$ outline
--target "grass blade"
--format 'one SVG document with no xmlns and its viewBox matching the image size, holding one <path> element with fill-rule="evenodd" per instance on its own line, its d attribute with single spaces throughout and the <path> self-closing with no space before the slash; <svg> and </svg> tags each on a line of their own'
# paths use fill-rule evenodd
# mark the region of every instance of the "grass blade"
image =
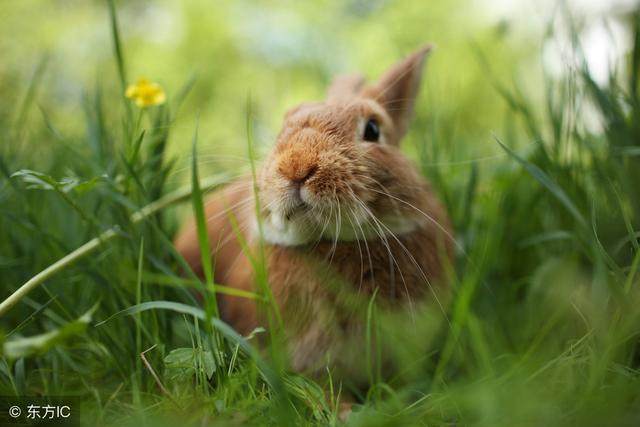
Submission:
<svg viewBox="0 0 640 427">
<path fill-rule="evenodd" d="M 114 227 L 107 230 L 96 237 L 52 264 L 31 278 L 21 286 L 0 304 L 0 317 L 8 311 L 24 298 L 27 294 L 41 285 L 48 279 L 94 251 L 110 240 L 119 235 L 118 233 L 119 227 Z M 191 195 L 191 186 L 184 187 L 166 195 L 152 203 L 133 213 L 130 217 L 131 223 L 137 223 L 147 218 L 157 212 L 163 209 L 187 198 Z M 221 175 L 210 178 L 203 187 L 210 189 L 214 188 L 229 181 L 230 175 Z"/>
<path fill-rule="evenodd" d="M 275 391 L 280 393 L 284 392 L 283 384 L 280 378 L 260 355 L 258 351 L 253 347 L 240 335 L 231 327 L 221 320 L 216 318 L 211 318 L 210 321 L 212 325 L 216 330 L 220 331 L 223 336 L 232 343 L 238 345 L 242 351 L 253 359 L 263 375 L 265 380 Z M 191 316 L 203 321 L 207 321 L 207 313 L 201 309 L 184 304 L 171 301 L 151 301 L 139 304 L 120 311 L 95 325 L 99 327 L 118 317 L 135 315 L 142 312 L 150 310 L 169 310 L 174 312 Z"/>
<path fill-rule="evenodd" d="M 118 70 L 118 74 L 120 81 L 123 96 L 126 88 L 127 79 L 124 55 L 120 38 L 120 34 L 118 24 L 116 8 L 113 0 L 108 0 L 111 30 L 113 41 L 113 46 Z"/>
<path fill-rule="evenodd" d="M 586 227 L 587 223 L 585 219 L 578 209 L 561 187 L 554 182 L 544 171 L 534 164 L 524 159 L 504 144 L 497 138 L 495 138 L 496 142 L 504 149 L 506 153 L 523 166 L 527 172 L 546 188 L 550 191 L 553 196 L 565 207 L 578 222 L 581 226 Z"/>
<path fill-rule="evenodd" d="M 193 135 L 192 147 L 192 165 L 191 183 L 192 189 L 191 196 L 192 206 L 195 217 L 199 247 L 201 256 L 202 268 L 206 285 L 209 289 L 214 287 L 213 271 L 211 251 L 206 220 L 204 210 L 204 203 L 198 175 L 197 144 L 198 132 L 197 127 Z M 218 313 L 217 300 L 214 292 L 212 295 L 212 301 L 207 301 L 206 308 L 209 315 L 219 317 Z"/>
</svg>

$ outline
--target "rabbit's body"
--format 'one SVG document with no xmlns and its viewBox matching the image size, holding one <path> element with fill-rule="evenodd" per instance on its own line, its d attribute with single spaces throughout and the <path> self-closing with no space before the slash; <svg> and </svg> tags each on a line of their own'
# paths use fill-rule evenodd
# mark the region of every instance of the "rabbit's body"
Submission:
<svg viewBox="0 0 640 427">
<path fill-rule="evenodd" d="M 217 284 L 254 292 L 255 269 L 248 255 L 257 257 L 262 246 L 269 286 L 280 309 L 293 368 L 299 372 L 318 373 L 328 362 L 335 371 L 361 376 L 367 305 L 375 293 L 376 304 L 391 309 L 408 310 L 422 301 L 435 301 L 439 304 L 446 299 L 447 287 L 443 279 L 444 267 L 452 255 L 452 233 L 446 212 L 414 165 L 400 153 L 398 144 L 406 129 L 419 79 L 419 69 L 426 53 L 426 48 L 411 56 L 388 72 L 375 87 L 362 88 L 360 79 L 341 79 L 333 85 L 327 103 L 304 104 L 288 114 L 274 150 L 266 160 L 257 179 L 260 208 L 257 212 L 252 179 L 244 178 L 214 194 L 205 206 Z M 222 294 L 219 298 L 222 318 L 245 335 L 264 322 L 254 300 Z M 192 220 L 176 238 L 176 247 L 195 271 L 202 274 L 195 224 Z M 395 101 L 397 109 L 388 108 Z"/>
</svg>

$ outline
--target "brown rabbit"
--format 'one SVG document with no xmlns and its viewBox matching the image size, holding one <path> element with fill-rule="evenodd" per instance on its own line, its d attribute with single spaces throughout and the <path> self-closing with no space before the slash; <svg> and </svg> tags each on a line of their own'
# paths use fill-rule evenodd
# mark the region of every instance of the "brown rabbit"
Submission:
<svg viewBox="0 0 640 427">
<path fill-rule="evenodd" d="M 429 50 L 428 46 L 417 51 L 391 68 L 374 84 L 368 86 L 360 76 L 341 76 L 330 87 L 326 101 L 301 104 L 287 113 L 275 146 L 260 169 L 257 180 L 260 211 L 258 219 L 251 177 L 239 180 L 213 195 L 206 205 L 208 228 L 217 283 L 244 290 L 254 290 L 254 270 L 236 235 L 239 229 L 248 248 L 255 248 L 262 237 L 269 284 L 282 316 L 293 369 L 310 374 L 318 373 L 329 363 L 333 370 L 356 376 L 363 358 L 364 330 L 363 311 L 376 291 L 375 302 L 391 310 L 408 310 L 419 301 L 437 301 L 442 305 L 448 293 L 443 270 L 452 257 L 452 231 L 446 212 L 414 164 L 401 153 L 399 145 L 407 130 L 420 81 L 422 65 Z M 265 322 L 253 300 L 222 295 L 219 300 L 222 318 L 242 334 Z M 203 274 L 194 220 L 185 225 L 175 240 L 176 246 L 195 272 Z"/>
</svg>

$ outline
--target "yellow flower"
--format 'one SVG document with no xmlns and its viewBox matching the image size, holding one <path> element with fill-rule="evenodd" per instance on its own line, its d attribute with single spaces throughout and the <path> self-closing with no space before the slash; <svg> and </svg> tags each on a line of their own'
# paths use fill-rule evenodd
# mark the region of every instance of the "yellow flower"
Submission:
<svg viewBox="0 0 640 427">
<path fill-rule="evenodd" d="M 125 92 L 126 97 L 135 101 L 136 105 L 141 108 L 163 104 L 166 100 L 166 95 L 161 86 L 157 83 L 141 78 L 136 84 L 132 84 L 128 86 Z"/>
</svg>

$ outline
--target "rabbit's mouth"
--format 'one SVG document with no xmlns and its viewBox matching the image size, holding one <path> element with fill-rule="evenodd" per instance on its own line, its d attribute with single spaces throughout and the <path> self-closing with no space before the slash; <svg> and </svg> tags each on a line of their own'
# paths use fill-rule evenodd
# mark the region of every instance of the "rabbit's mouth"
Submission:
<svg viewBox="0 0 640 427">
<path fill-rule="evenodd" d="M 283 218 L 287 223 L 311 211 L 312 207 L 309 201 L 306 189 L 303 190 L 300 185 L 294 185 L 286 191 L 285 196 L 280 209 Z"/>
<path fill-rule="evenodd" d="M 267 212 L 261 220 L 263 236 L 266 241 L 270 243 L 285 246 L 293 246 L 302 245 L 308 243 L 314 239 L 311 229 L 313 228 L 306 214 L 311 210 L 310 205 L 303 202 L 297 204 L 287 206 L 286 208 Z"/>
<path fill-rule="evenodd" d="M 388 235 L 398 236 L 413 232 L 420 224 L 407 218 L 397 217 L 379 217 L 375 222 L 367 221 L 357 222 L 355 217 L 322 217 L 323 210 L 318 211 L 308 204 L 304 204 L 288 211 L 270 212 L 261 219 L 263 237 L 267 243 L 283 246 L 300 246 L 320 241 L 339 242 L 372 241 L 370 240 L 386 239 Z"/>
<path fill-rule="evenodd" d="M 366 213 L 359 212 L 359 206 L 353 205 L 341 204 L 339 210 L 337 205 L 320 207 L 300 200 L 289 200 L 284 204 L 275 209 L 266 211 L 261 219 L 263 238 L 269 243 L 282 246 L 299 246 L 321 241 L 348 242 L 379 239 L 390 233 L 397 235 L 412 231 L 416 227 L 415 223 L 404 218 L 382 217 L 378 218 L 374 221 L 369 221 Z"/>
<path fill-rule="evenodd" d="M 267 242 L 284 246 L 296 246 L 318 241 L 325 238 L 324 234 L 328 233 L 330 229 L 335 229 L 335 213 L 338 209 L 316 202 L 306 189 L 289 189 L 282 194 L 278 202 L 272 203 L 271 207 L 264 210 L 260 220 L 262 225 L 263 236 Z"/>
<path fill-rule="evenodd" d="M 354 192 L 346 195 L 338 192 L 332 194 L 318 193 L 312 182 L 302 183 L 295 182 L 283 187 L 274 189 L 265 188 L 267 196 L 265 206 L 260 219 L 264 239 L 271 244 L 286 246 L 298 246 L 321 241 L 344 242 L 383 239 L 389 234 L 398 235 L 412 231 L 417 225 L 415 219 L 394 211 L 378 210 L 374 200 Z"/>
<path fill-rule="evenodd" d="M 301 201 L 293 206 L 289 207 L 284 211 L 283 216 L 286 221 L 291 221 L 297 217 L 309 212 L 311 210 L 311 206 L 304 202 L 305 201 Z"/>
</svg>

